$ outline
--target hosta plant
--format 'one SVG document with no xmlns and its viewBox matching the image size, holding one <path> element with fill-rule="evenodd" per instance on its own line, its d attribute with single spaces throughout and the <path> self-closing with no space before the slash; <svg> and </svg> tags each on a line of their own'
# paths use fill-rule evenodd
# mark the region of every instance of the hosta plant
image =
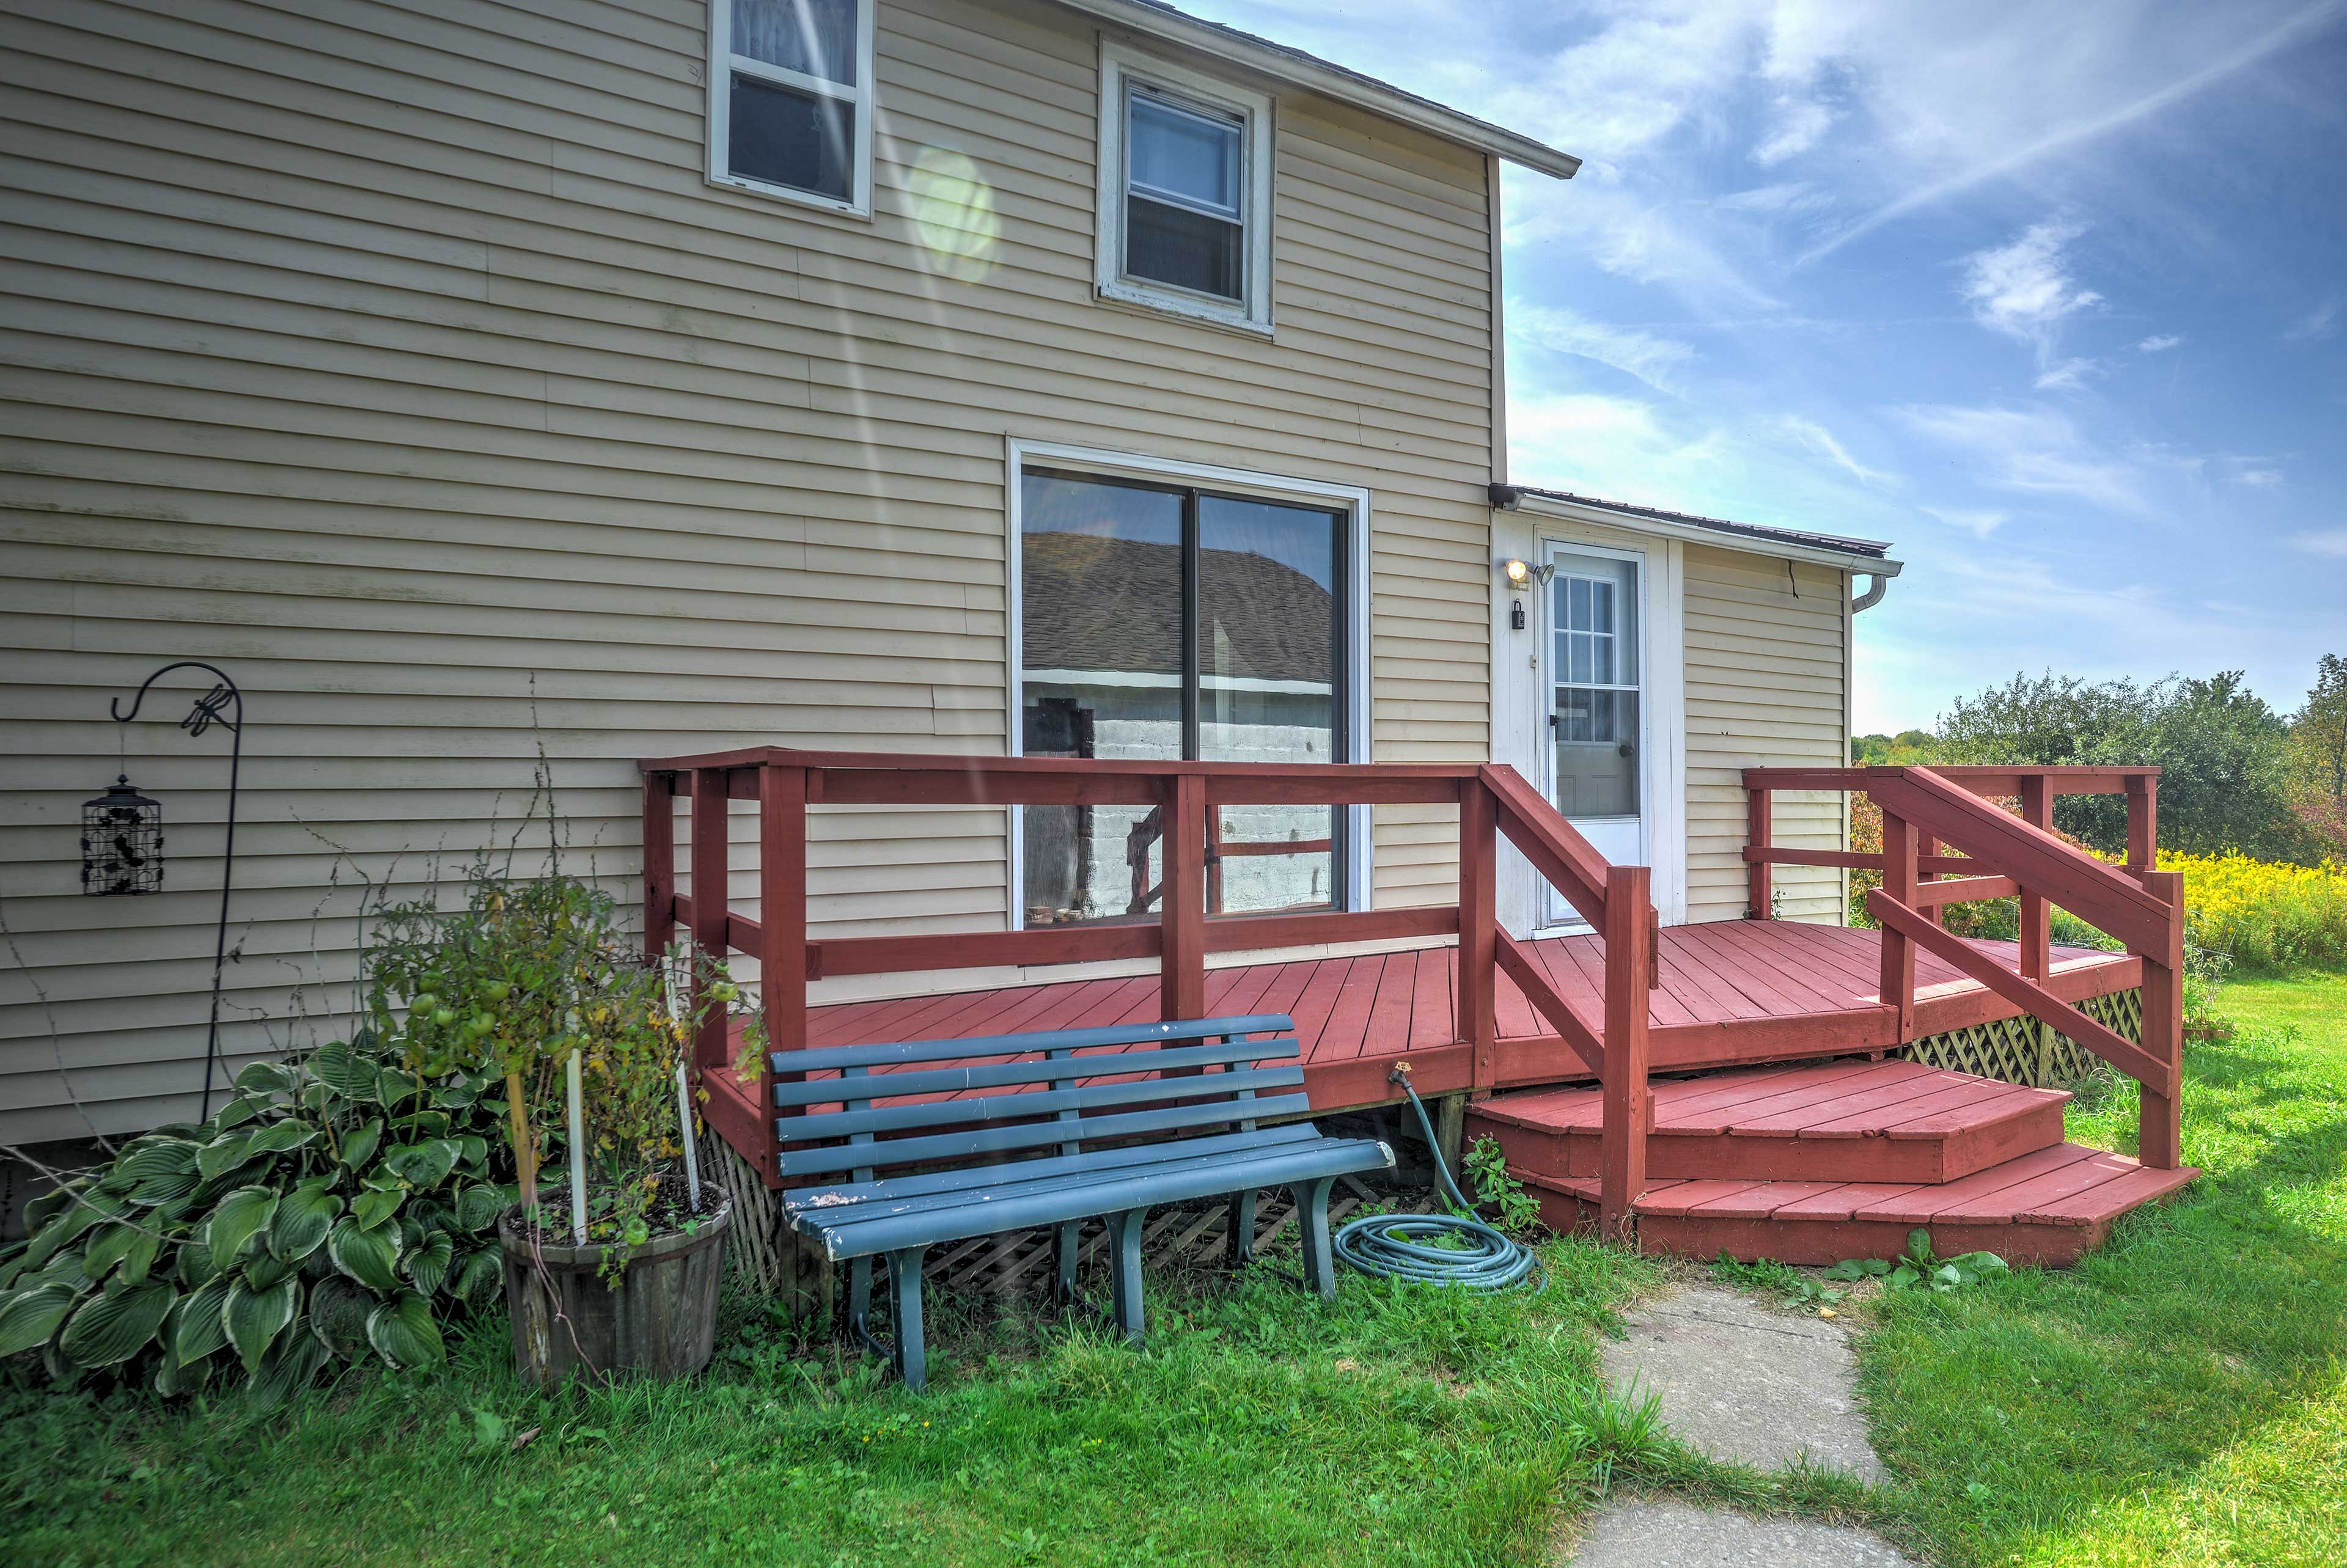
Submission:
<svg viewBox="0 0 2347 1568">
<path fill-rule="evenodd" d="M 36 1354 L 61 1382 L 97 1373 L 148 1383 L 166 1396 L 241 1380 L 272 1401 L 304 1387 L 331 1364 L 377 1358 L 403 1368 L 442 1359 L 442 1323 L 497 1300 L 501 1275 L 494 1223 L 512 1199 L 502 1148 L 491 1143 L 507 1107 L 487 1073 L 418 1072 L 402 1048 L 368 1030 L 354 1043 L 328 1043 L 292 1063 L 256 1062 L 241 1071 L 225 1105 L 206 1123 L 168 1125 L 128 1143 L 111 1163 L 35 1200 L 27 1208 L 29 1239 L 0 1255 L 0 1359 Z"/>
</svg>

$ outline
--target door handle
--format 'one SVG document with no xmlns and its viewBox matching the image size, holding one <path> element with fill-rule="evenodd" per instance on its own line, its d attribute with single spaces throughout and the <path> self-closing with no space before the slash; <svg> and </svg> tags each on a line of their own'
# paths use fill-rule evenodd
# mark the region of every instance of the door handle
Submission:
<svg viewBox="0 0 2347 1568">
<path fill-rule="evenodd" d="M 1620 758 L 1628 759 L 1634 755 L 1634 749 L 1631 743 L 1624 741 L 1617 745 L 1617 754 Z"/>
</svg>

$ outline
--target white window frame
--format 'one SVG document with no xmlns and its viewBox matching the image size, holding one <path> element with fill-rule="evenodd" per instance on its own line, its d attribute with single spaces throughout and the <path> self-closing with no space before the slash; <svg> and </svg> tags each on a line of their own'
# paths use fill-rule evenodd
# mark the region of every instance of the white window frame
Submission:
<svg viewBox="0 0 2347 1568">
<path fill-rule="evenodd" d="M 1367 488 L 1143 455 L 1012 438 L 1007 438 L 1008 486 L 1006 547 L 1007 614 L 1006 755 L 1022 753 L 1023 632 L 1022 517 L 1024 469 L 1030 465 L 1062 472 L 1178 483 L 1285 502 L 1326 505 L 1348 513 L 1347 763 L 1370 762 L 1369 548 L 1373 537 L 1370 491 Z M 1355 912 L 1372 908 L 1373 845 L 1371 807 L 1353 804 L 1348 811 L 1346 910 Z M 1006 808 L 1006 839 L 1009 848 L 1006 910 L 1010 930 L 1026 928 L 1020 889 L 1023 863 L 1023 812 L 1012 805 Z"/>
<path fill-rule="evenodd" d="M 1096 220 L 1096 294 L 1101 299 L 1157 310 L 1218 325 L 1269 335 L 1272 332 L 1272 227 L 1275 134 L 1274 103 L 1270 96 L 1231 85 L 1102 39 L 1099 111 L 1098 204 Z M 1177 104 L 1185 99 L 1240 119 L 1242 129 L 1244 297 L 1235 302 L 1126 275 L 1123 267 L 1127 162 L 1125 103 L 1128 87 L 1137 84 L 1157 89 Z"/>
<path fill-rule="evenodd" d="M 785 200 L 858 219 L 870 219 L 874 123 L 875 0 L 856 0 L 856 87 L 850 87 L 731 52 L 732 0 L 709 0 L 706 133 L 709 183 L 731 190 Z M 730 91 L 735 71 L 803 92 L 854 105 L 854 137 L 850 155 L 851 199 L 844 202 L 818 193 L 733 174 L 730 169 Z"/>
</svg>

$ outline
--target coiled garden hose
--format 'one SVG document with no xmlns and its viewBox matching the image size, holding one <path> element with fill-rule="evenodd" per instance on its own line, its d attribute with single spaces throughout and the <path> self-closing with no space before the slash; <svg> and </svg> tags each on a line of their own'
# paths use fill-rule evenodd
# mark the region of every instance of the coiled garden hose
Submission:
<svg viewBox="0 0 2347 1568">
<path fill-rule="evenodd" d="M 1334 1238 L 1335 1253 L 1356 1270 L 1375 1276 L 1417 1280 L 1483 1291 L 1504 1289 L 1542 1275 L 1538 1260 L 1528 1248 L 1475 1217 L 1448 1169 L 1427 1110 L 1411 1087 L 1406 1068 L 1398 1065 L 1390 1078 L 1401 1086 L 1418 1119 L 1434 1163 L 1438 1190 L 1459 1213 L 1448 1214 L 1381 1214 L 1358 1219 L 1343 1226 Z"/>
</svg>

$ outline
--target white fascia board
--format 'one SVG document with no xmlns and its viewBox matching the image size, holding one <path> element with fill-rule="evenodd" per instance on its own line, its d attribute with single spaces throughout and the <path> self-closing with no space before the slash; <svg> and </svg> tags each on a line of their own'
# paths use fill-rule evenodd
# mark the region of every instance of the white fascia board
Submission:
<svg viewBox="0 0 2347 1568">
<path fill-rule="evenodd" d="M 1899 560 L 1714 529 L 1526 493 L 1514 509 L 1527 516 L 1582 523 L 1731 550 L 1825 566 L 1845 571 L 1896 578 L 1904 567 Z"/>
</svg>

